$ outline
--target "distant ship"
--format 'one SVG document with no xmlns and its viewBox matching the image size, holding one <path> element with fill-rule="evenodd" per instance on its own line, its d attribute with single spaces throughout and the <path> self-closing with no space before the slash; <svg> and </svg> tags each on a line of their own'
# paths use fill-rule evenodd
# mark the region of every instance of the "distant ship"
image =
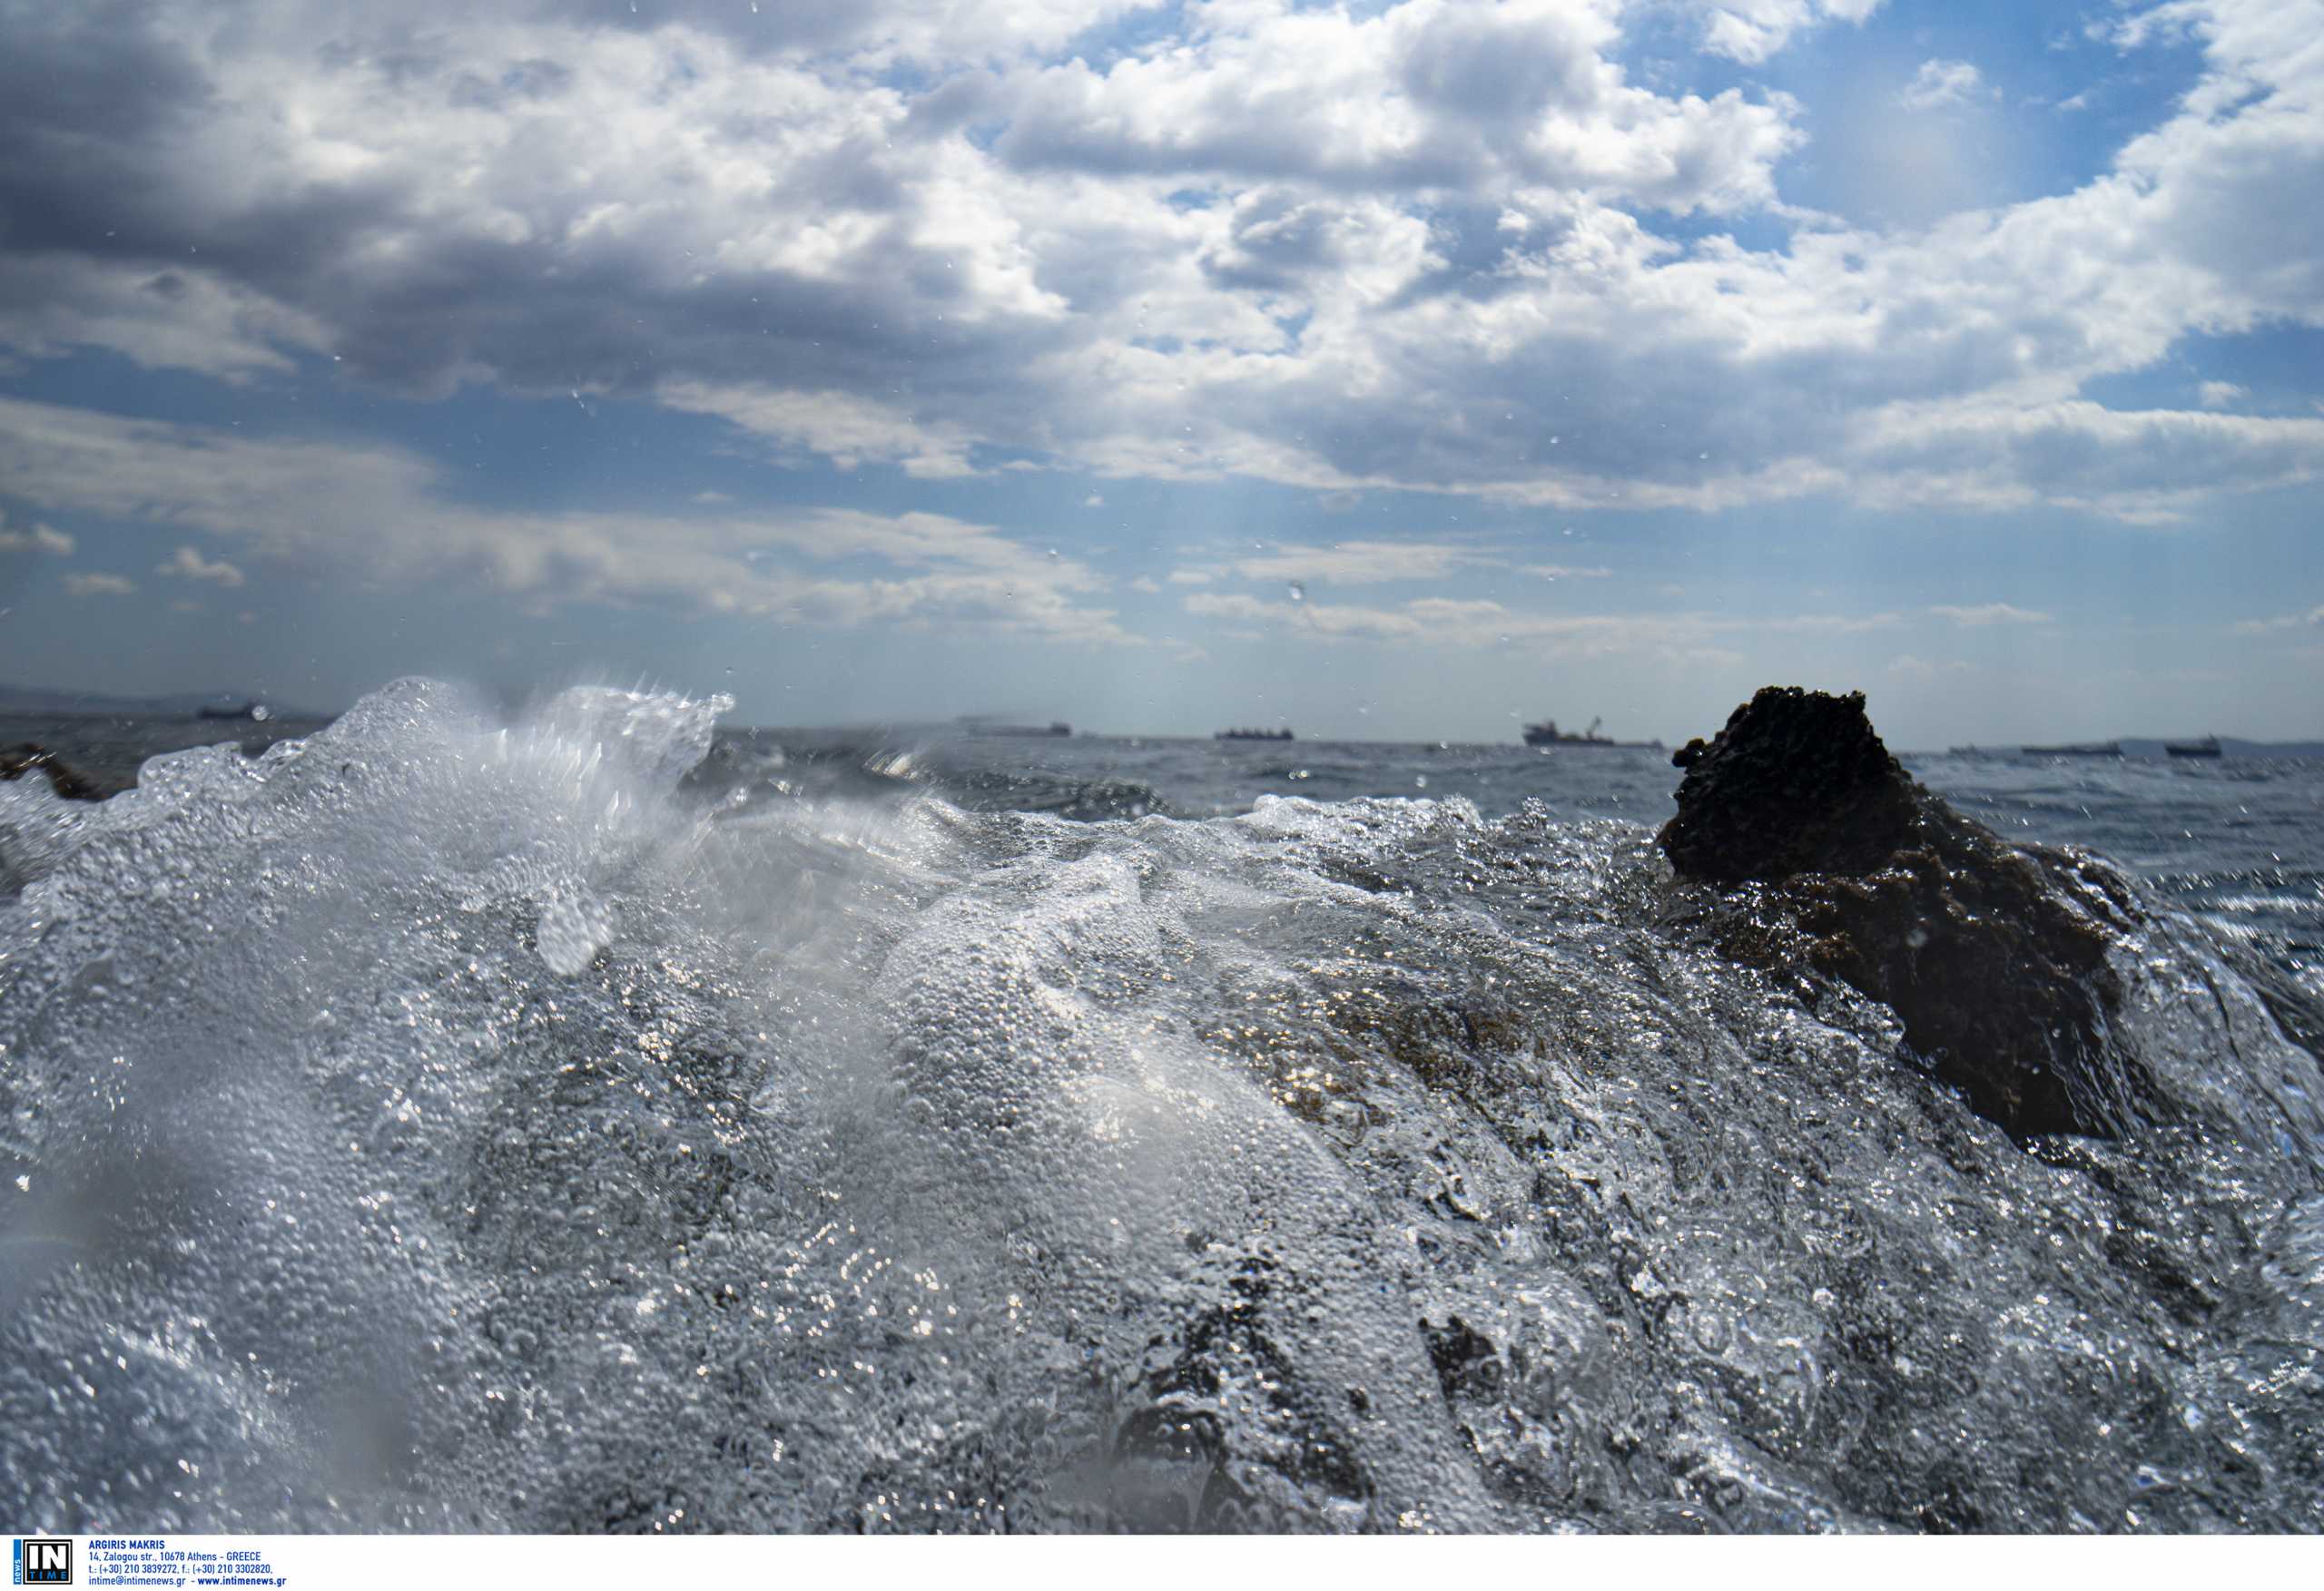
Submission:
<svg viewBox="0 0 2324 1591">
<path fill-rule="evenodd" d="M 1053 722 L 1045 726 L 1007 723 L 970 717 L 959 721 L 964 730 L 972 735 L 986 736 L 1059 738 L 1070 737 L 1073 732 L 1068 722 Z"/>
<path fill-rule="evenodd" d="M 2190 742 L 2165 742 L 2165 750 L 2169 756 L 2176 758 L 2196 758 L 2217 759 L 2222 756 L 2221 744 L 2216 736 L 2207 736 L 2201 740 Z"/>
<path fill-rule="evenodd" d="M 2027 745 L 2021 748 L 2024 754 L 2029 756 L 2122 757 L 2122 753 L 2119 741 L 2111 741 L 2103 742 L 2088 742 L 2043 746 Z"/>
<path fill-rule="evenodd" d="M 1528 747 L 1551 747 L 1662 750 L 1662 743 L 1659 740 L 1644 742 L 1621 742 L 1598 733 L 1602 720 L 1594 718 L 1588 729 L 1580 734 L 1560 732 L 1554 720 L 1524 726 L 1523 741 Z"/>
<path fill-rule="evenodd" d="M 1219 741 L 1290 741 L 1295 738 L 1289 727 L 1272 730 L 1250 728 L 1234 728 L 1215 732 L 1214 739 Z"/>
</svg>

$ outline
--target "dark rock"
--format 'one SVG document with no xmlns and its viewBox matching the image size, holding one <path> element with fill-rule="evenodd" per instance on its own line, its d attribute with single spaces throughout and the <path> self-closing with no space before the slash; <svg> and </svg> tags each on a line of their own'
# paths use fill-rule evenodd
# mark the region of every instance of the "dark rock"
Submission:
<svg viewBox="0 0 2324 1591">
<path fill-rule="evenodd" d="M 56 794 L 64 800 L 103 800 L 118 790 L 64 763 L 44 748 L 29 741 L 0 749 L 0 781 L 14 781 L 34 771 L 45 775 Z"/>
<path fill-rule="evenodd" d="M 1673 766 L 1683 769 L 1690 768 L 1699 760 L 1708 748 L 1708 742 L 1700 737 L 1694 737 L 1672 754 L 1671 762 Z"/>
<path fill-rule="evenodd" d="M 2147 1099 L 2147 1091 L 2109 1036 L 2121 993 L 2106 957 L 2133 908 L 2111 875 L 2072 852 L 2008 845 L 1914 782 L 1886 751 L 1864 713 L 1864 699 L 1769 687 L 1739 709 L 1690 767 L 1659 842 L 1680 876 L 1724 887 L 1727 895 L 1705 914 L 1716 942 L 1739 958 L 1767 964 L 1794 957 L 1893 1008 L 1913 1049 L 1978 1111 L 2020 1138 L 2053 1132 L 2111 1136 Z"/>
<path fill-rule="evenodd" d="M 1866 717 L 1862 693 L 1840 697 L 1771 686 L 1735 711 L 1725 728 L 1692 761 L 1677 794 L 1679 810 L 1659 837 L 1664 851 L 1683 873 L 1711 879 L 1779 879 L 1801 871 L 1864 871 L 1896 850 L 1915 816 L 1910 785 Z"/>
</svg>

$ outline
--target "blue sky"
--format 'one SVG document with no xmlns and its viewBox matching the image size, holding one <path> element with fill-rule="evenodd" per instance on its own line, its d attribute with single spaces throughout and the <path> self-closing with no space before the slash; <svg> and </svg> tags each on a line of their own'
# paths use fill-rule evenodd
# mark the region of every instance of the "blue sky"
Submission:
<svg viewBox="0 0 2324 1591">
<path fill-rule="evenodd" d="M 1333 6 L 1265 1 L 970 0 L 959 5 L 414 3 L 386 19 L 300 0 L 6 8 L 0 115 L 0 681 L 113 692 L 218 688 L 329 708 L 400 673 L 432 673 L 515 692 L 589 678 L 732 692 L 742 721 L 796 724 L 1002 711 L 1157 733 L 1280 718 L 1314 735 L 1496 739 L 1544 714 L 1669 740 L 1709 730 L 1758 683 L 1860 688 L 1899 744 L 2142 733 L 2324 734 L 2324 561 L 2316 544 L 2324 394 L 2324 5 L 2310 0 L 1915 5 L 1895 0 L 1421 0 Z"/>
</svg>

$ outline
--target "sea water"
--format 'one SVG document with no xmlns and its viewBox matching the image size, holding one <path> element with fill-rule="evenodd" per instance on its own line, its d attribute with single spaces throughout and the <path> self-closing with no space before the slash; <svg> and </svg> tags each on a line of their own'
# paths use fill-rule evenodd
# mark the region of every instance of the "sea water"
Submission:
<svg viewBox="0 0 2324 1591">
<path fill-rule="evenodd" d="M 0 786 L 0 1505 L 51 1530 L 1265 1529 L 1270 1530 L 2316 1529 L 2324 1527 L 2324 1083 L 2287 1015 L 2316 1007 L 2319 784 L 2315 765 L 1910 764 L 2004 838 L 2085 842 L 2112 856 L 2146 909 L 2115 945 L 2120 1041 L 2158 1079 L 2158 1108 L 2119 1140 L 2012 1140 L 1933 1078 L 1886 1009 L 1794 967 L 1740 968 L 1669 928 L 1678 885 L 1651 843 L 1676 774 L 1649 752 L 718 735 L 719 702 L 585 688 L 511 717 L 447 686 L 410 680 L 253 759 L 229 746 L 170 752 L 106 803 L 62 802 L 34 778 Z"/>
</svg>

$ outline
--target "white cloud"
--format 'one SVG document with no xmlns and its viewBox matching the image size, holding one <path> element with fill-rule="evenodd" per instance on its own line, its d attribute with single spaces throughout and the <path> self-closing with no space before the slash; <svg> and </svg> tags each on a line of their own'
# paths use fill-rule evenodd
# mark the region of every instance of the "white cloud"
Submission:
<svg viewBox="0 0 2324 1591">
<path fill-rule="evenodd" d="M 410 588 L 474 581 L 539 608 L 584 602 L 667 604 L 694 611 L 838 626 L 874 624 L 977 633 L 1019 633 L 1087 643 L 1129 642 L 1110 612 L 1081 602 L 1106 583 L 1083 564 L 1009 540 L 992 527 L 931 514 L 882 515 L 833 508 L 794 508 L 761 515 L 657 516 L 606 512 L 533 513 L 473 508 L 446 499 L 428 462 L 389 447 L 247 437 L 216 428 L 114 417 L 0 398 L 0 478 L 28 501 L 100 516 L 191 526 L 246 545 L 292 570 L 322 571 Z M 75 594 L 128 592 L 130 584 L 112 575 L 74 576 Z M 840 576 L 825 572 L 840 562 L 882 565 L 884 573 Z M 169 572 L 190 574 L 182 554 Z"/>
<path fill-rule="evenodd" d="M 320 320 L 187 260 L 159 268 L 94 262 L 58 251 L 0 255 L 0 345 L 35 358 L 54 357 L 84 346 L 116 351 L 145 368 L 184 368 L 238 383 L 261 372 L 288 372 L 294 368 L 290 351 L 320 351 L 327 339 Z"/>
<path fill-rule="evenodd" d="M 1342 586 L 1443 580 L 1464 572 L 1511 569 L 1545 580 L 1606 578 L 1613 572 L 1607 567 L 1520 563 L 1507 547 L 1419 540 L 1351 539 L 1321 545 L 1285 544 L 1198 568 L 1178 570 L 1170 578 L 1182 584 L 1202 584 L 1219 578 Z"/>
<path fill-rule="evenodd" d="M 1930 679 L 1943 673 L 1974 672 L 1974 665 L 1960 660 L 1929 661 L 1909 653 L 1896 656 L 1886 666 L 1887 672 L 1917 679 Z"/>
<path fill-rule="evenodd" d="M 1906 111 L 1924 112 L 1965 103 L 1986 92 L 1981 71 L 1969 62 L 1932 59 L 1921 63 L 1911 83 L 1897 95 L 1897 103 Z"/>
<path fill-rule="evenodd" d="M 940 422 L 927 424 L 890 406 L 833 391 L 810 392 L 673 381 L 656 393 L 659 401 L 669 408 L 716 415 L 783 447 L 793 447 L 824 457 L 837 468 L 851 472 L 865 463 L 897 464 L 916 479 L 950 478 L 976 473 L 967 456 L 971 438 L 965 429 Z"/>
<path fill-rule="evenodd" d="M 11 525 L 5 512 L 0 512 L 0 552 L 35 551 L 59 556 L 70 556 L 76 548 L 76 538 L 44 523 L 35 522 L 27 530 Z"/>
<path fill-rule="evenodd" d="M 1988 627 L 2004 624 L 2049 624 L 2053 617 L 2050 614 L 2019 608 L 2006 603 L 1995 602 L 1978 605 L 1933 604 L 1928 611 L 1964 627 Z"/>
<path fill-rule="evenodd" d="M 205 560 L 196 549 L 188 545 L 180 545 L 171 558 L 156 566 L 154 573 L 163 576 L 214 583 L 230 589 L 243 585 L 245 578 L 241 569 L 223 560 Z"/>
<path fill-rule="evenodd" d="M 2238 632 L 2258 633 L 2324 626 L 2324 604 L 2320 604 L 2304 613 L 2238 621 L 2234 627 Z"/>
<path fill-rule="evenodd" d="M 1551 654 L 1603 655 L 1626 653 L 1692 653 L 1714 650 L 1714 640 L 1747 633 L 1848 635 L 1896 628 L 1903 620 L 1894 613 L 1856 615 L 1821 614 L 1758 616 L 1708 613 L 1551 614 L 1526 613 L 1489 599 L 1417 598 L 1390 607 L 1308 601 L 1271 601 L 1246 594 L 1198 593 L 1185 597 L 1183 606 L 1191 614 L 1259 627 L 1243 632 L 1324 642 L 1367 641 L 1472 648 L 1523 643 Z"/>
<path fill-rule="evenodd" d="M 1440 578 L 1461 569 L 1493 566 L 1501 560 L 1480 550 L 1454 545 L 1413 541 L 1348 540 L 1324 546 L 1288 545 L 1273 547 L 1260 555 L 1230 560 L 1225 567 L 1246 580 L 1292 580 L 1348 585 Z"/>
<path fill-rule="evenodd" d="M 2181 105 L 2080 190 L 1888 231 L 1802 215 L 1777 189 L 1810 110 L 1777 93 L 1669 93 L 1623 66 L 1649 15 L 1683 9 L 1713 52 L 1757 64 L 1809 29 L 1869 16 L 1875 0 L 1535 0 L 1303 8 L 1260 0 L 1186 7 L 1175 32 L 1108 56 L 1082 33 L 1141 9 L 1126 0 L 747 7 L 678 0 L 602 25 L 588 8 L 419 4 L 389 21 L 290 0 L 251 0 L 243 9 L 28 13 L 0 70 L 0 138 L 44 154 L 0 171 L 0 208 L 19 220 L 0 266 L 0 344 L 34 359 L 95 345 L 143 363 L 271 381 L 328 352 L 338 374 L 402 388 L 618 396 L 724 418 L 778 461 L 891 467 L 925 481 L 1026 465 L 1172 480 L 1246 476 L 1327 493 L 1405 488 L 1550 506 L 1718 509 L 1824 495 L 1876 506 L 2079 510 L 2138 522 L 2188 516 L 2224 495 L 2309 482 L 2324 452 L 2306 421 L 2108 409 L 2082 397 L 2103 378 L 2152 368 L 2188 336 L 2324 323 L 2324 71 L 2315 0 L 2180 0 L 2109 22 L 2124 49 L 2174 32 L 2201 48 L 2203 74 Z M 260 481 L 251 540 L 363 563 L 375 554 L 290 536 L 288 494 L 327 499 L 330 481 Z M 359 492 L 431 493 L 417 461 L 355 448 Z M 1985 86 L 1967 63 L 1932 60 L 1908 93 L 1952 103 Z M 1772 247 L 1702 233 L 1718 215 L 1791 231 Z M 64 66 L 143 86 L 133 97 L 58 89 Z"/>
<path fill-rule="evenodd" d="M 2249 389 L 2238 384 L 2222 380 L 2205 380 L 2199 385 L 2199 401 L 2206 408 L 2225 408 L 2250 396 Z"/>
<path fill-rule="evenodd" d="M 1342 191 L 1368 187 L 1492 192 L 1538 186 L 1628 197 L 1672 210 L 1727 209 L 1768 197 L 1770 165 L 1796 142 L 1787 105 L 1728 91 L 1711 99 L 1665 97 L 1631 84 L 1610 57 L 1620 40 L 1619 0 L 1506 0 L 1495 5 L 1408 0 L 1372 15 L 1263 5 L 1216 6 L 1181 43 L 1095 68 L 1078 59 L 997 78 L 974 108 L 1007 115 L 998 149 L 1012 163 L 1235 179 L 1246 184 L 1303 180 Z"/>
<path fill-rule="evenodd" d="M 77 597 L 103 595 L 130 595 L 137 590 L 134 583 L 124 577 L 106 573 L 67 574 L 64 577 L 64 585 L 69 594 Z"/>
<path fill-rule="evenodd" d="M 1425 633 L 1422 622 L 1410 614 L 1361 606 L 1298 602 L 1268 602 L 1245 594 L 1197 594 L 1184 598 L 1185 611 L 1198 616 L 1248 621 L 1285 632 L 1334 639 L 1415 639 Z"/>
<path fill-rule="evenodd" d="M 1706 47 L 1746 64 L 1760 64 L 1783 49 L 1795 35 L 1831 20 L 1860 24 L 1881 6 L 1884 0 L 1693 0 L 1693 7 L 1704 13 Z"/>
</svg>

